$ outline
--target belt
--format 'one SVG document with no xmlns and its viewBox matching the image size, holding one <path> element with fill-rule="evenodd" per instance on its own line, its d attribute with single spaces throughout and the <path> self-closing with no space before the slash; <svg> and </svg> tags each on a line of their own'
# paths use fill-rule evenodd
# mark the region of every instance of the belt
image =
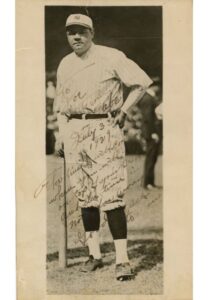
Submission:
<svg viewBox="0 0 208 300">
<path fill-rule="evenodd" d="M 116 113 L 115 111 L 113 112 L 111 112 L 103 114 L 68 114 L 70 115 L 64 114 L 67 116 L 68 120 L 73 119 L 100 119 L 104 118 L 115 117 Z"/>
</svg>

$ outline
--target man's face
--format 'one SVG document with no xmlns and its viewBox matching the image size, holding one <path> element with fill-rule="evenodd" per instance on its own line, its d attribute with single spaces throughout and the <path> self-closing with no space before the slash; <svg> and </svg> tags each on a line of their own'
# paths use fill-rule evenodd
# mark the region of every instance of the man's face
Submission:
<svg viewBox="0 0 208 300">
<path fill-rule="evenodd" d="M 91 30 L 85 27 L 78 25 L 72 25 L 74 26 L 69 26 L 66 30 L 67 38 L 70 45 L 76 54 L 80 56 L 83 54 L 90 48 L 94 34 Z"/>
</svg>

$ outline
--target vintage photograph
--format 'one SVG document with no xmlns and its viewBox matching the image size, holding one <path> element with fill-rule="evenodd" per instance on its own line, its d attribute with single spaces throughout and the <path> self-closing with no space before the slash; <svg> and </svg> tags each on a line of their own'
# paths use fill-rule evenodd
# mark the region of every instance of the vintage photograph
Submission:
<svg viewBox="0 0 208 300">
<path fill-rule="evenodd" d="M 46 270 L 47 274 L 46 293 L 50 295 L 163 295 L 164 264 L 163 231 L 163 116 L 163 6 L 63 6 L 49 5 L 44 7 L 45 37 L 45 118 L 46 122 L 45 153 L 47 176 L 46 184 L 47 204 L 47 237 Z M 34 194 L 37 199 L 41 190 L 37 189 Z"/>
</svg>

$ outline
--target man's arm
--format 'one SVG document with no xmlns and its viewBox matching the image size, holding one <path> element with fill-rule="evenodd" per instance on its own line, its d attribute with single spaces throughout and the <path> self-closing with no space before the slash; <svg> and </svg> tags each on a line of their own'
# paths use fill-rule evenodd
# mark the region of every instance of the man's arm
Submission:
<svg viewBox="0 0 208 300">
<path fill-rule="evenodd" d="M 144 95 L 146 91 L 146 89 L 139 86 L 136 86 L 132 87 L 128 96 L 126 100 L 121 108 L 122 111 L 126 114 L 129 108 L 133 105 L 140 101 Z"/>
<path fill-rule="evenodd" d="M 131 59 L 127 58 L 125 54 L 119 51 L 117 54 L 117 59 L 116 59 L 114 64 L 115 70 L 115 72 L 117 76 L 126 86 L 130 88 L 130 92 L 125 102 L 121 108 L 120 112 L 117 115 L 114 121 L 114 124 L 118 124 L 121 129 L 124 125 L 125 117 L 128 109 L 142 98 L 145 93 L 147 89 L 152 83 L 152 81 L 146 73 L 134 62 Z"/>
<path fill-rule="evenodd" d="M 121 129 L 122 128 L 123 128 L 127 112 L 130 107 L 135 104 L 141 100 L 145 93 L 146 89 L 143 88 L 139 86 L 135 86 L 133 87 L 132 87 L 129 94 L 120 111 L 117 115 L 114 120 L 114 127 L 117 123 Z"/>
<path fill-rule="evenodd" d="M 64 145 L 63 140 L 62 125 L 65 120 L 65 116 L 61 115 L 60 110 L 60 103 L 61 91 L 62 85 L 61 87 L 61 82 L 59 74 L 58 75 L 59 69 L 57 72 L 57 78 L 56 93 L 53 106 L 53 111 L 57 118 L 58 127 L 58 131 L 56 135 L 55 152 L 56 155 L 62 157 L 64 157 Z"/>
</svg>

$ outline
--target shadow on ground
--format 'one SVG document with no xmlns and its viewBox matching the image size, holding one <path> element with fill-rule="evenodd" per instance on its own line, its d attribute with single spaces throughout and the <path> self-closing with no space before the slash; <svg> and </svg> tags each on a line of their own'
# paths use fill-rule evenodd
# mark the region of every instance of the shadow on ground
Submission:
<svg viewBox="0 0 208 300">
<path fill-rule="evenodd" d="M 159 263 L 163 263 L 163 240 L 151 239 L 143 240 L 128 240 L 128 252 L 130 260 L 138 258 L 139 263 L 135 266 L 134 270 L 135 274 L 143 270 L 150 270 Z M 110 258 L 110 254 L 114 252 L 115 250 L 113 242 L 109 242 L 101 244 L 101 250 L 103 257 L 108 256 L 109 259 L 104 263 L 107 266 L 114 264 L 115 260 Z M 70 259 L 84 257 L 88 256 L 88 252 L 87 247 L 76 247 L 78 248 L 68 249 L 67 252 L 67 258 Z M 58 252 L 47 255 L 47 262 L 50 262 L 58 260 Z M 69 267 L 77 266 L 82 264 L 82 262 L 75 262 L 67 266 Z"/>
</svg>

